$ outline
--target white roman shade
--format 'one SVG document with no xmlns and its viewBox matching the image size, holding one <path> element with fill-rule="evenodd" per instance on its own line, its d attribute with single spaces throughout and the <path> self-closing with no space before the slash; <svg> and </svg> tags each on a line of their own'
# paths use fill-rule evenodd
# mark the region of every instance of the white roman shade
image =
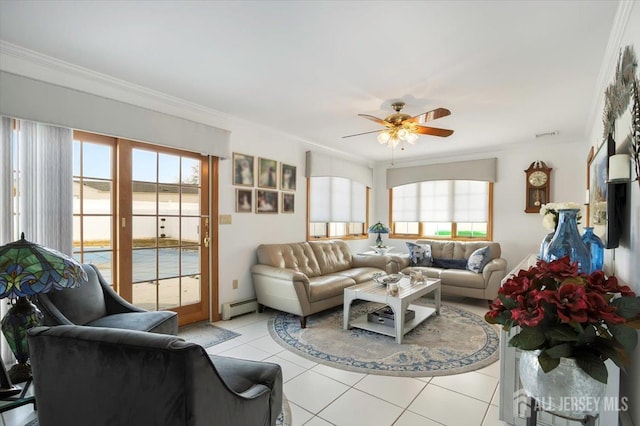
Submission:
<svg viewBox="0 0 640 426">
<path fill-rule="evenodd" d="M 442 180 L 470 180 L 490 182 L 496 182 L 497 158 L 484 159 L 425 165 L 412 167 L 396 168 L 387 169 L 387 188 L 392 188 L 411 183 Z"/>
<path fill-rule="evenodd" d="M 366 187 L 362 184 L 345 178 L 337 177 L 312 177 L 310 184 L 310 222 L 320 222 L 324 223 L 333 222 L 366 222 Z"/>
<path fill-rule="evenodd" d="M 317 152 L 307 151 L 306 156 L 306 177 L 342 177 L 354 181 L 359 182 L 366 187 L 373 187 L 373 173 L 371 168 L 365 165 L 353 162 L 326 154 Z"/>
<path fill-rule="evenodd" d="M 149 143 L 225 158 L 231 157 L 230 135 L 229 131 L 130 104 L 2 71 L 0 75 L 0 114 L 23 119 Z"/>
</svg>

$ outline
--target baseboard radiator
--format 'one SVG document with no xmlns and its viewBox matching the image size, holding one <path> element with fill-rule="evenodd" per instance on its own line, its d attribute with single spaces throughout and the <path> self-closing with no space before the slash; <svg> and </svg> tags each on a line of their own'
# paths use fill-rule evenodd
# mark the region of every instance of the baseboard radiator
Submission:
<svg viewBox="0 0 640 426">
<path fill-rule="evenodd" d="M 222 304 L 222 320 L 228 320 L 236 316 L 256 311 L 258 310 L 258 306 L 256 298 L 252 298 L 244 300 Z"/>
</svg>

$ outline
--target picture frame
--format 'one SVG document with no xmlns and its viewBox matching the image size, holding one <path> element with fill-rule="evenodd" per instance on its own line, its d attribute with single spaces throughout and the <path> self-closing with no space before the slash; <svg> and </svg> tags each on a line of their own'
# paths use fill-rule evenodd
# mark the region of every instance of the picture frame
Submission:
<svg viewBox="0 0 640 426">
<path fill-rule="evenodd" d="M 594 228 L 594 234 L 598 235 L 606 245 L 607 207 L 607 196 L 608 164 L 609 156 L 615 154 L 615 140 L 610 136 L 602 143 L 593 156 L 589 165 L 589 212 L 588 225 Z"/>
<path fill-rule="evenodd" d="M 296 166 L 281 163 L 281 170 L 280 174 L 281 178 L 280 181 L 280 189 L 286 191 L 296 191 L 296 182 L 297 178 L 296 173 Z"/>
<path fill-rule="evenodd" d="M 232 179 L 233 185 L 253 187 L 255 184 L 255 171 L 254 156 L 233 152 L 233 162 Z"/>
<path fill-rule="evenodd" d="M 253 189 L 244 189 L 236 188 L 236 212 L 241 213 L 253 213 Z"/>
<path fill-rule="evenodd" d="M 278 181 L 277 165 L 277 161 L 275 160 L 264 158 L 259 158 L 258 165 L 258 187 L 263 188 L 277 189 Z"/>
<path fill-rule="evenodd" d="M 258 189 L 256 192 L 255 205 L 255 209 L 256 213 L 278 213 L 278 191 L 262 190 Z"/>
<path fill-rule="evenodd" d="M 282 208 L 282 213 L 291 213 L 291 214 L 295 212 L 295 194 L 292 193 L 282 192 L 282 204 L 281 202 Z"/>
</svg>

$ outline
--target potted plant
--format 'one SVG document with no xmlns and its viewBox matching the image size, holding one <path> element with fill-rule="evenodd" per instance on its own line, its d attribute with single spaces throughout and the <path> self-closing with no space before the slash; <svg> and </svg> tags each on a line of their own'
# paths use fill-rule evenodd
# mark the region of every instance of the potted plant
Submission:
<svg viewBox="0 0 640 426">
<path fill-rule="evenodd" d="M 637 344 L 638 336 L 635 329 L 640 328 L 640 300 L 628 286 L 620 285 L 615 276 L 606 277 L 603 271 L 596 271 L 590 274 L 579 273 L 577 263 L 571 263 L 568 256 L 548 263 L 541 260 L 527 270 L 522 270 L 504 282 L 484 319 L 491 324 L 501 324 L 506 332 L 518 326 L 517 333 L 508 341 L 510 345 L 522 350 L 520 360 L 520 375 L 524 390 L 537 399 L 543 399 L 551 393 L 562 396 L 575 396 L 575 392 L 585 390 L 585 379 L 595 383 L 589 385 L 603 395 L 608 376 L 605 360 L 610 359 L 623 370 L 630 353 Z M 566 361 L 573 366 L 573 370 L 558 369 L 559 377 L 552 378 L 551 372 Z M 570 382 L 577 372 L 583 375 L 581 384 Z M 551 384 L 544 384 L 548 376 Z"/>
<path fill-rule="evenodd" d="M 603 270 L 588 274 L 579 274 L 577 264 L 569 262 L 569 256 L 550 262 L 538 261 L 536 265 L 509 278 L 500 289 L 498 297 L 490 306 L 490 310 L 485 316 L 486 321 L 492 324 L 501 324 L 506 332 L 516 325 L 521 329 L 508 343 L 512 346 L 524 350 L 541 350 L 538 360 L 545 373 L 558 366 L 560 357 L 574 357 L 580 368 L 596 380 L 606 383 L 607 378 L 604 361 L 609 358 L 623 369 L 629 354 L 637 345 L 637 333 L 633 328 L 640 328 L 640 300 L 628 286 L 621 286 L 615 276 L 605 277 Z"/>
</svg>

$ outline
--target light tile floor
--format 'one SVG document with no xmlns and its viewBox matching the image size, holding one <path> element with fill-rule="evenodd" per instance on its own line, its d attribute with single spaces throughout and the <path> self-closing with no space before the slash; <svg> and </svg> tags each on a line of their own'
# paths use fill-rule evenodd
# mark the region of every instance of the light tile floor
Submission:
<svg viewBox="0 0 640 426">
<path fill-rule="evenodd" d="M 261 314 L 247 314 L 228 321 L 222 321 L 215 324 L 239 332 L 240 336 L 207 349 L 209 353 L 248 359 L 269 361 L 279 364 L 283 368 L 284 391 L 290 405 L 292 416 L 292 426 L 320 426 L 324 425 L 367 426 L 434 426 L 438 425 L 457 426 L 507 426 L 498 419 L 499 362 L 478 370 L 458 375 L 433 377 L 396 377 L 357 373 L 337 369 L 316 363 L 286 350 L 271 339 L 267 326 L 274 311 L 267 311 Z M 31 405 L 3 413 L 4 425 L 21 426 L 36 417 Z M 454 304 L 483 316 L 487 309 L 485 301 L 466 299 L 446 299 L 445 303 Z"/>
</svg>

